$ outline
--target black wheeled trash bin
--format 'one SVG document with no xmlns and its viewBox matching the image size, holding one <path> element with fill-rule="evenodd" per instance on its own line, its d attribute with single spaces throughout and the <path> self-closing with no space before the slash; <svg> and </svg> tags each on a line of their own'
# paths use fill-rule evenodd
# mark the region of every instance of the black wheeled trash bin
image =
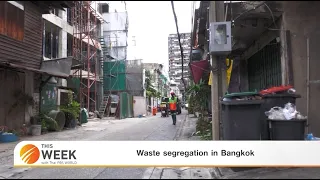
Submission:
<svg viewBox="0 0 320 180">
<path fill-rule="evenodd" d="M 221 101 L 222 109 L 222 131 L 223 131 L 222 135 L 224 140 L 260 140 L 260 123 L 259 119 L 260 115 L 260 107 L 263 102 L 262 100 L 235 100 L 231 101 Z"/>
<path fill-rule="evenodd" d="M 264 101 L 262 105 L 261 106 L 261 116 L 260 114 L 261 120 L 261 139 L 264 140 L 270 140 L 269 128 L 266 115 L 265 116 L 265 112 L 269 111 L 271 108 L 276 107 L 284 107 L 285 104 L 289 103 L 296 104 L 296 99 L 301 97 L 300 95 L 296 94 L 282 93 L 284 94 L 272 94 L 262 95 L 262 97 Z"/>
<path fill-rule="evenodd" d="M 235 100 L 231 101 L 221 101 L 222 109 L 222 119 L 221 117 L 222 125 L 222 135 L 224 140 L 260 140 L 261 128 L 260 130 L 261 125 L 259 120 L 260 114 L 261 104 L 264 102 L 261 100 Z M 255 169 L 255 167 L 245 167 L 243 168 L 230 168 L 235 172 L 245 171 L 248 170 Z"/>
<path fill-rule="evenodd" d="M 307 123 L 307 119 L 302 119 L 282 120 L 274 120 L 268 119 L 270 134 L 270 139 L 273 140 L 304 140 L 305 138 L 305 130 Z"/>
</svg>

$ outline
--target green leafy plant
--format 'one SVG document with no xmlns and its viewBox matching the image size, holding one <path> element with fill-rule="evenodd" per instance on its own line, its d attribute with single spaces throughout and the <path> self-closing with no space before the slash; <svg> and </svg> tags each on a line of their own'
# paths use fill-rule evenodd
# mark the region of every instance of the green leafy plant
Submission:
<svg viewBox="0 0 320 180">
<path fill-rule="evenodd" d="M 66 117 L 71 119 L 73 118 L 78 119 L 80 114 L 80 105 L 77 101 L 73 100 L 73 96 L 72 91 L 69 91 L 68 94 L 68 101 L 67 105 L 62 105 L 60 106 L 60 110 L 64 112 L 66 115 Z M 71 117 L 72 116 L 74 117 Z"/>
<path fill-rule="evenodd" d="M 212 121 L 209 121 L 209 118 L 204 116 L 200 117 L 199 117 L 196 125 L 197 135 L 199 135 L 202 140 L 212 140 Z"/>
<path fill-rule="evenodd" d="M 157 91 L 153 85 L 152 86 L 151 79 L 151 75 L 150 71 L 147 70 L 145 73 L 146 79 L 145 77 L 146 89 L 146 95 L 149 100 L 149 102 L 151 101 L 151 97 L 161 98 L 159 97 L 161 97 L 161 93 Z"/>
<path fill-rule="evenodd" d="M 52 118 L 46 115 L 45 116 L 45 124 L 48 130 L 51 131 L 58 131 L 60 129 L 58 123 Z"/>
<path fill-rule="evenodd" d="M 43 120 L 42 122 L 41 120 L 41 125 L 42 129 L 46 129 L 47 128 L 47 124 L 45 120 Z"/>
<path fill-rule="evenodd" d="M 41 125 L 41 129 L 44 130 L 48 129 L 47 128 L 47 124 L 46 121 L 48 117 L 47 116 L 48 113 L 41 112 L 43 113 L 39 113 L 38 115 L 31 117 L 31 122 L 32 122 L 31 124 L 37 125 Z"/>
<path fill-rule="evenodd" d="M 209 96 L 211 92 L 210 86 L 208 85 L 201 79 L 199 83 L 200 84 L 192 84 L 189 88 L 187 92 L 188 96 L 189 94 L 189 98 L 188 102 L 189 106 L 188 108 L 192 113 L 197 112 L 201 113 L 203 115 L 207 114 L 208 104 L 207 106 Z"/>
<path fill-rule="evenodd" d="M 47 125 L 46 118 L 48 117 L 42 116 L 44 117 L 40 118 L 41 124 L 42 129 L 47 129 Z"/>
<path fill-rule="evenodd" d="M 197 133 L 201 138 L 203 140 L 212 140 L 212 125 L 207 115 L 208 113 L 208 103 L 211 92 L 211 90 L 210 86 L 206 83 L 208 81 L 203 81 L 202 78 L 198 84 L 192 84 L 188 89 L 187 93 L 189 97 L 188 100 L 189 107 L 188 108 L 189 113 L 194 113 L 199 111 L 200 115 L 198 118 L 197 125 L 196 124 Z"/>
</svg>

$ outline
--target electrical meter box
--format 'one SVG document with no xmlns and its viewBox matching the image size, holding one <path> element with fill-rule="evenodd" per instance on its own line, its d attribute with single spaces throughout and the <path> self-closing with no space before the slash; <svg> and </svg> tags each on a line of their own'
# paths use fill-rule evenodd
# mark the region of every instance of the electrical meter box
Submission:
<svg viewBox="0 0 320 180">
<path fill-rule="evenodd" d="M 232 49 L 231 40 L 231 22 L 211 22 L 213 23 L 210 23 L 209 33 L 210 31 L 209 46 L 210 53 L 218 55 L 226 55 L 230 53 Z"/>
</svg>

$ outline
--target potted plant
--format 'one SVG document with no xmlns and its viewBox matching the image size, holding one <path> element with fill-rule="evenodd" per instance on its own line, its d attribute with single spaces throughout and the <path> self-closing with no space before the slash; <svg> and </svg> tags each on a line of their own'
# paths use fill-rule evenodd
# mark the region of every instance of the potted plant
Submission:
<svg viewBox="0 0 320 180">
<path fill-rule="evenodd" d="M 0 142 L 6 143 L 7 142 L 14 142 L 18 140 L 18 136 L 17 136 L 15 131 L 11 130 L 7 130 L 9 129 L 5 126 L 1 126 L 0 129 Z"/>
<path fill-rule="evenodd" d="M 61 111 L 64 112 L 66 120 L 65 127 L 68 128 L 75 128 L 77 124 L 77 121 L 79 117 L 80 111 L 80 105 L 77 101 L 73 100 L 73 96 L 72 91 L 69 91 L 68 96 L 68 103 L 65 105 L 61 105 L 60 108 Z"/>
<path fill-rule="evenodd" d="M 46 120 L 45 113 L 40 113 L 39 117 L 39 121 L 41 125 L 41 133 L 44 134 L 48 132 L 48 128 L 47 125 L 48 127 Z"/>
</svg>

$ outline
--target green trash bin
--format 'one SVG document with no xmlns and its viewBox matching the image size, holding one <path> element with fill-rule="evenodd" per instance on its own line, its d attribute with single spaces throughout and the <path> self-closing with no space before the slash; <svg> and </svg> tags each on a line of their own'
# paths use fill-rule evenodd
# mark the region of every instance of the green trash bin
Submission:
<svg viewBox="0 0 320 180">
<path fill-rule="evenodd" d="M 243 92 L 233 93 L 227 94 L 223 97 L 226 98 L 233 98 L 240 97 L 238 98 L 252 96 L 257 96 L 260 94 L 256 91 L 252 92 Z"/>
<path fill-rule="evenodd" d="M 81 111 L 81 124 L 87 123 L 88 121 L 87 113 L 86 112 L 83 108 Z"/>
</svg>

